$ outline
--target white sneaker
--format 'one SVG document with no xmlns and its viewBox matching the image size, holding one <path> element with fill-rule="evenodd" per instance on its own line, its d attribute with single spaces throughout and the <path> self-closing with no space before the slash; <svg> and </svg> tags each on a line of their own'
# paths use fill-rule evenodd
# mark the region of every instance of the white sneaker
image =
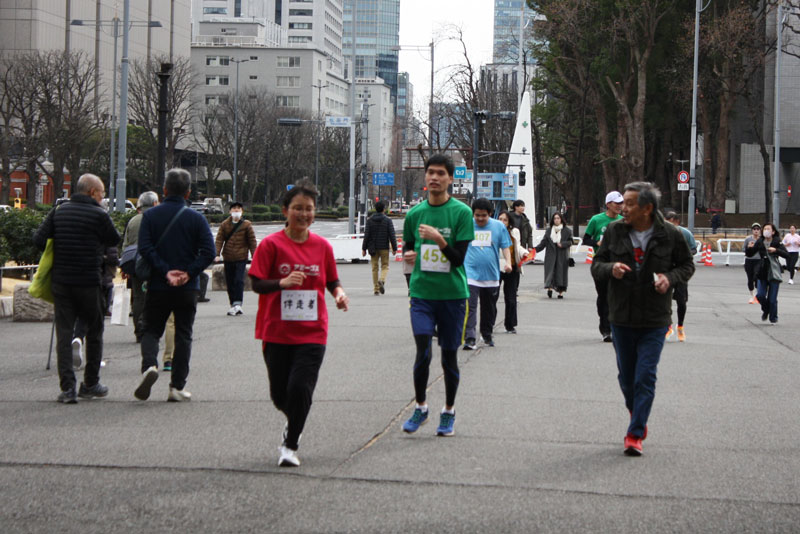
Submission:
<svg viewBox="0 0 800 534">
<path fill-rule="evenodd" d="M 158 371 L 156 366 L 152 366 L 144 371 L 140 384 L 134 392 L 135 397 L 140 400 L 146 400 L 149 398 L 152 386 L 158 378 Z"/>
<path fill-rule="evenodd" d="M 170 386 L 169 391 L 167 402 L 186 402 L 191 401 L 191 393 L 185 390 L 185 388 L 181 390 L 174 388 Z"/>
<path fill-rule="evenodd" d="M 237 313 L 236 306 L 232 306 L 227 313 L 228 316 L 233 316 L 237 315 Z"/>
<path fill-rule="evenodd" d="M 238 305 L 234 306 L 235 311 L 235 315 L 243 315 L 243 310 L 241 306 L 242 305 Z"/>
<path fill-rule="evenodd" d="M 789 282 L 790 285 L 793 285 L 794 283 L 792 278 L 790 278 L 788 282 Z"/>
<path fill-rule="evenodd" d="M 282 445 L 279 448 L 280 455 L 279 459 L 278 466 L 283 467 L 296 467 L 300 465 L 300 461 L 295 451 L 292 450 Z"/>
<path fill-rule="evenodd" d="M 72 347 L 73 367 L 77 369 L 83 365 L 84 359 L 83 353 L 84 351 L 82 339 L 77 337 L 72 340 Z"/>
</svg>

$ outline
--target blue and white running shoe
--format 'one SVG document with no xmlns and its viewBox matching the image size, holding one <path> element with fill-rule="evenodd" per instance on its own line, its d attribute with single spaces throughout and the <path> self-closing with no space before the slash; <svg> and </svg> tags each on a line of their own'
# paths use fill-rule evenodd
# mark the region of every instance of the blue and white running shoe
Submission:
<svg viewBox="0 0 800 534">
<path fill-rule="evenodd" d="M 411 417 L 404 423 L 402 428 L 405 432 L 409 433 L 413 433 L 417 431 L 421 425 L 427 422 L 429 414 L 428 410 L 423 411 L 422 409 L 416 408 L 413 413 Z"/>
</svg>

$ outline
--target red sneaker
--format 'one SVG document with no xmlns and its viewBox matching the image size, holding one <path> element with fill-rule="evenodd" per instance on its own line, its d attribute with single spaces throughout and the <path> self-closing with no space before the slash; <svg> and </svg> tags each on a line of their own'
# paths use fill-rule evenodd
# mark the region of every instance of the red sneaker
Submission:
<svg viewBox="0 0 800 534">
<path fill-rule="evenodd" d="M 628 456 L 642 456 L 642 439 L 635 436 L 631 434 L 627 434 L 624 439 L 624 454 Z"/>
</svg>

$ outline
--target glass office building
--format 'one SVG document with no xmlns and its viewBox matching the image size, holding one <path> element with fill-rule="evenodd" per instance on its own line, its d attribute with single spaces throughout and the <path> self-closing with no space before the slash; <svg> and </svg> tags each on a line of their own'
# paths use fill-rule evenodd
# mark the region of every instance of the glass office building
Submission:
<svg viewBox="0 0 800 534">
<path fill-rule="evenodd" d="M 494 0 L 493 53 L 493 63 L 517 63 L 519 56 L 519 39 L 520 17 L 523 6 L 525 10 L 526 24 L 531 21 L 525 32 L 529 34 L 535 12 L 529 8 L 524 0 Z"/>
<path fill-rule="evenodd" d="M 380 77 L 390 87 L 392 99 L 396 102 L 398 83 L 398 63 L 400 0 L 344 0 L 344 29 L 342 37 L 343 53 L 347 61 L 352 55 L 352 38 L 353 4 L 356 4 L 356 54 L 355 77 L 365 79 Z"/>
</svg>

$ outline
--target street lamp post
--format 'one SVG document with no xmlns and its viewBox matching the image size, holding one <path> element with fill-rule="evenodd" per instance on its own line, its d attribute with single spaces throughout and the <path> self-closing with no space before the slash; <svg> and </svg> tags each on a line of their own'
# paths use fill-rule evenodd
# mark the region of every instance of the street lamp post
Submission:
<svg viewBox="0 0 800 534">
<path fill-rule="evenodd" d="M 230 61 L 236 63 L 236 80 L 234 106 L 234 159 L 232 183 L 232 198 L 233 202 L 236 202 L 236 184 L 238 177 L 238 110 L 239 88 L 239 67 L 240 63 L 248 62 L 250 59 L 230 59 Z"/>
<path fill-rule="evenodd" d="M 317 129 L 315 143 L 315 150 L 316 154 L 315 163 L 315 186 L 318 190 L 319 186 L 319 158 L 320 126 L 319 126 L 321 120 L 317 120 Z M 312 84 L 312 87 L 318 89 L 318 119 L 322 119 L 321 118 L 321 90 L 329 86 L 330 84 L 326 82 L 324 85 L 320 85 Z"/>
<path fill-rule="evenodd" d="M 780 83 L 781 71 L 782 37 L 782 32 L 786 17 L 783 13 L 782 0 L 778 0 L 777 8 L 776 31 L 777 35 L 775 65 L 774 100 L 774 157 L 773 180 L 772 217 L 772 221 L 776 228 L 779 228 L 780 210 L 779 190 L 780 186 L 780 152 L 781 148 L 780 125 L 780 95 L 781 87 Z"/>
<path fill-rule="evenodd" d="M 696 0 L 694 47 L 693 77 L 692 94 L 692 110 L 690 152 L 690 183 L 688 207 L 688 229 L 693 232 L 694 230 L 696 203 L 695 195 L 696 173 L 697 115 L 698 62 L 699 60 L 699 43 L 700 15 L 710 4 L 712 0 L 708 0 L 706 7 L 702 7 L 702 0 Z"/>
<path fill-rule="evenodd" d="M 114 210 L 122 212 L 125 208 L 124 204 L 125 194 L 122 195 L 122 204 L 116 203 L 114 174 L 115 176 L 115 137 L 116 107 L 117 67 L 119 27 L 120 21 L 119 17 L 115 15 L 111 20 L 101 20 L 75 19 L 70 22 L 70 26 L 86 26 L 90 24 L 96 26 L 111 26 L 113 30 L 114 43 L 113 62 L 112 103 L 109 173 L 109 198 L 115 198 Z M 128 31 L 131 27 L 140 26 L 155 28 L 163 27 L 159 21 L 129 21 L 129 0 L 125 0 L 125 24 L 123 28 L 123 58 L 125 74 L 124 82 L 120 92 L 120 100 L 124 92 L 124 114 L 125 120 L 120 123 L 120 133 L 124 129 L 127 134 L 127 47 Z M 122 155 L 118 164 L 119 168 L 123 169 L 123 186 L 125 181 L 124 176 L 124 169 L 126 156 Z M 127 140 L 123 143 L 120 138 L 120 152 L 122 153 Z M 121 110 L 123 105 L 121 101 Z"/>
</svg>

